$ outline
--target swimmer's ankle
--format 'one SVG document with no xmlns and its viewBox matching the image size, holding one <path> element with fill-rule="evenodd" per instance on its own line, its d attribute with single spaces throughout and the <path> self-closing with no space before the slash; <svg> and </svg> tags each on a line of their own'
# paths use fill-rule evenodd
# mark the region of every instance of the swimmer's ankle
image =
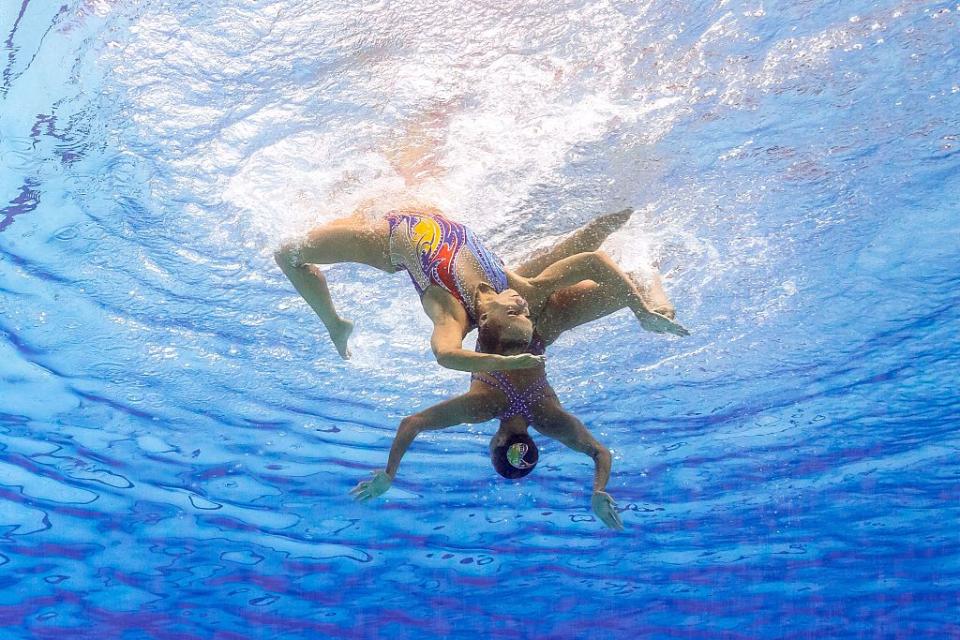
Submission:
<svg viewBox="0 0 960 640">
<path fill-rule="evenodd" d="M 338 318 L 335 324 L 327 327 L 331 339 L 340 356 L 344 359 L 349 359 L 352 355 L 348 346 L 348 342 L 353 330 L 354 326 L 352 322 L 342 318 Z"/>
</svg>

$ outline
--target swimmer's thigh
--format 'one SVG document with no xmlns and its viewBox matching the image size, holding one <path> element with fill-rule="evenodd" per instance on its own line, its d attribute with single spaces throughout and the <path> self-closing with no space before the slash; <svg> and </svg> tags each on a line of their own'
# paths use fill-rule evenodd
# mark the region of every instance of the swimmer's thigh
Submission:
<svg viewBox="0 0 960 640">
<path fill-rule="evenodd" d="M 625 307 L 622 301 L 608 292 L 592 281 L 585 281 L 563 289 L 551 295 L 537 319 L 536 326 L 537 331 L 546 344 L 550 344 L 566 331 L 609 315 Z"/>
<path fill-rule="evenodd" d="M 369 220 L 359 216 L 355 216 L 334 221 L 311 230 L 296 246 L 300 262 L 312 264 L 332 264 L 346 262 L 362 263 L 390 273 L 397 271 L 390 261 L 389 236 L 389 224 L 385 219 Z"/>
<path fill-rule="evenodd" d="M 518 275 L 530 278 L 535 277 L 552 264 L 558 261 L 580 253 L 596 251 L 611 233 L 623 226 L 633 213 L 632 207 L 617 212 L 600 216 L 584 225 L 571 234 L 550 247 L 535 252 L 513 270 Z"/>
</svg>

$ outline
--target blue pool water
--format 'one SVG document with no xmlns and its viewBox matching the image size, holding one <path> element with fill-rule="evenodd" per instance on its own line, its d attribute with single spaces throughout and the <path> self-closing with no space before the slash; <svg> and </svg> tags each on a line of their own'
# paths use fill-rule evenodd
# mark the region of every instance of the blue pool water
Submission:
<svg viewBox="0 0 960 640">
<path fill-rule="evenodd" d="M 960 638 L 960 215 L 960 3 L 907 0 L 594 0 L 494 2 L 238 0 L 0 0 L 0 638 L 117 639 L 264 638 Z M 591 461 L 541 438 L 541 465 L 524 482 L 500 481 L 485 456 L 492 423 L 424 435 L 413 446 L 392 489 L 377 504 L 354 505 L 346 491 L 383 464 L 398 419 L 466 388 L 467 376 L 438 368 L 429 352 L 428 323 L 407 280 L 348 265 L 329 270 L 334 296 L 357 325 L 351 363 L 342 362 L 270 256 L 279 242 L 402 183 L 387 160 L 414 129 L 430 155 L 419 171 L 419 194 L 475 228 L 510 264 L 602 212 L 633 205 L 639 213 L 606 247 L 627 269 L 640 271 L 659 260 L 689 339 L 645 335 L 626 312 L 567 334 L 549 352 L 549 375 L 561 398 L 615 454 L 609 491 L 619 501 L 626 532 L 607 532 L 589 511 Z"/>
</svg>

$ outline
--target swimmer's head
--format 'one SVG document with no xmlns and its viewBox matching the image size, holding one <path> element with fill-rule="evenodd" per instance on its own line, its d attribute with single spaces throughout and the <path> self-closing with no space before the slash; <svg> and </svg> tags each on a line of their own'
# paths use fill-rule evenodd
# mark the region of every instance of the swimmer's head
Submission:
<svg viewBox="0 0 960 640">
<path fill-rule="evenodd" d="M 502 426 L 490 441 L 490 455 L 492 464 L 498 473 L 505 478 L 512 479 L 522 478 L 531 472 L 538 462 L 539 454 L 538 449 L 534 441 L 524 430 L 518 431 L 509 429 Z"/>
<path fill-rule="evenodd" d="M 478 343 L 483 352 L 504 354 L 526 350 L 533 338 L 533 325 L 530 319 L 529 307 L 525 299 L 511 288 L 498 293 L 488 283 L 482 283 L 477 287 L 475 310 L 478 327 Z"/>
</svg>

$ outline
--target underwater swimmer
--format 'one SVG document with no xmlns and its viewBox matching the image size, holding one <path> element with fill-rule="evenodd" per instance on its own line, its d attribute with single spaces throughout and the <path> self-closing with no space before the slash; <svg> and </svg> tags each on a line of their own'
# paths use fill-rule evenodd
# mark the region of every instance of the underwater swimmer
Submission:
<svg viewBox="0 0 960 640">
<path fill-rule="evenodd" d="M 500 417 L 501 423 L 489 446 L 491 461 L 499 474 L 512 480 L 527 475 L 537 463 L 539 452 L 527 430 L 531 425 L 540 433 L 592 458 L 594 465 L 591 505 L 594 512 L 606 526 L 618 530 L 624 528 L 612 497 L 605 491 L 611 468 L 611 454 L 574 415 L 564 409 L 546 378 L 544 366 L 537 367 L 505 372 L 474 373 L 468 392 L 437 404 L 402 420 L 391 447 L 386 468 L 375 473 L 372 480 L 360 482 L 351 492 L 357 500 L 365 501 L 380 495 L 389 489 L 404 454 L 419 433 L 466 423 L 480 423 Z M 506 356 L 527 352 L 542 353 L 542 345 L 530 344 L 535 340 L 533 325 L 525 311 L 525 303 L 518 297 L 512 310 L 520 320 L 501 327 L 482 315 L 478 341 L 495 343 L 494 349 Z"/>
<path fill-rule="evenodd" d="M 372 480 L 360 482 L 351 492 L 359 501 L 374 498 L 389 489 L 404 453 L 419 433 L 465 423 L 478 423 L 500 417 L 500 427 L 490 442 L 491 461 L 498 473 L 508 478 L 519 478 L 530 472 L 537 463 L 538 449 L 526 431 L 531 425 L 539 432 L 591 457 L 595 464 L 592 504 L 593 512 L 610 528 L 623 529 L 613 498 L 605 491 L 610 472 L 611 459 L 609 450 L 595 439 L 579 419 L 564 409 L 545 377 L 543 365 L 534 368 L 502 372 L 474 373 L 468 393 L 440 403 L 402 420 L 390 451 L 386 469 L 376 472 Z M 628 306 L 630 302 L 596 282 L 588 281 L 563 289 L 552 295 L 535 324 L 530 318 L 529 307 L 519 294 L 509 291 L 497 293 L 492 287 L 482 287 L 478 292 L 479 351 L 507 354 L 529 352 L 538 355 L 564 332 Z M 533 273 L 544 264 L 566 258 L 582 249 L 595 250 L 606 236 L 589 225 L 546 253 L 518 266 L 518 272 Z M 658 275 L 649 283 L 636 283 L 651 307 L 672 318 L 674 314 L 673 306 L 663 289 Z"/>
<path fill-rule="evenodd" d="M 605 255 L 596 251 L 579 252 L 556 261 L 532 276 L 506 269 L 500 259 L 488 250 L 468 227 L 448 219 L 433 207 L 396 209 L 380 219 L 370 219 L 358 213 L 311 230 L 302 240 L 285 244 L 275 252 L 276 262 L 303 298 L 320 317 L 341 357 L 349 358 L 348 340 L 354 325 L 336 312 L 324 273 L 315 265 L 348 262 L 362 263 L 388 273 L 406 269 L 418 290 L 424 310 L 433 322 L 431 346 L 438 363 L 447 368 L 471 372 L 523 369 L 542 365 L 544 356 L 522 353 L 506 355 L 465 350 L 462 346 L 463 337 L 476 325 L 475 314 L 483 312 L 476 295 L 482 283 L 499 293 L 512 289 L 524 298 L 535 317 L 544 309 L 553 293 L 579 283 L 594 283 L 630 306 L 643 327 L 654 332 L 686 335 L 686 330 L 667 316 L 649 307 L 635 284 Z M 629 216 L 629 210 L 598 219 L 598 226 L 620 226 Z M 550 251 L 536 260 L 537 268 L 554 257 Z M 566 253 L 577 248 L 577 242 L 567 243 Z"/>
</svg>

